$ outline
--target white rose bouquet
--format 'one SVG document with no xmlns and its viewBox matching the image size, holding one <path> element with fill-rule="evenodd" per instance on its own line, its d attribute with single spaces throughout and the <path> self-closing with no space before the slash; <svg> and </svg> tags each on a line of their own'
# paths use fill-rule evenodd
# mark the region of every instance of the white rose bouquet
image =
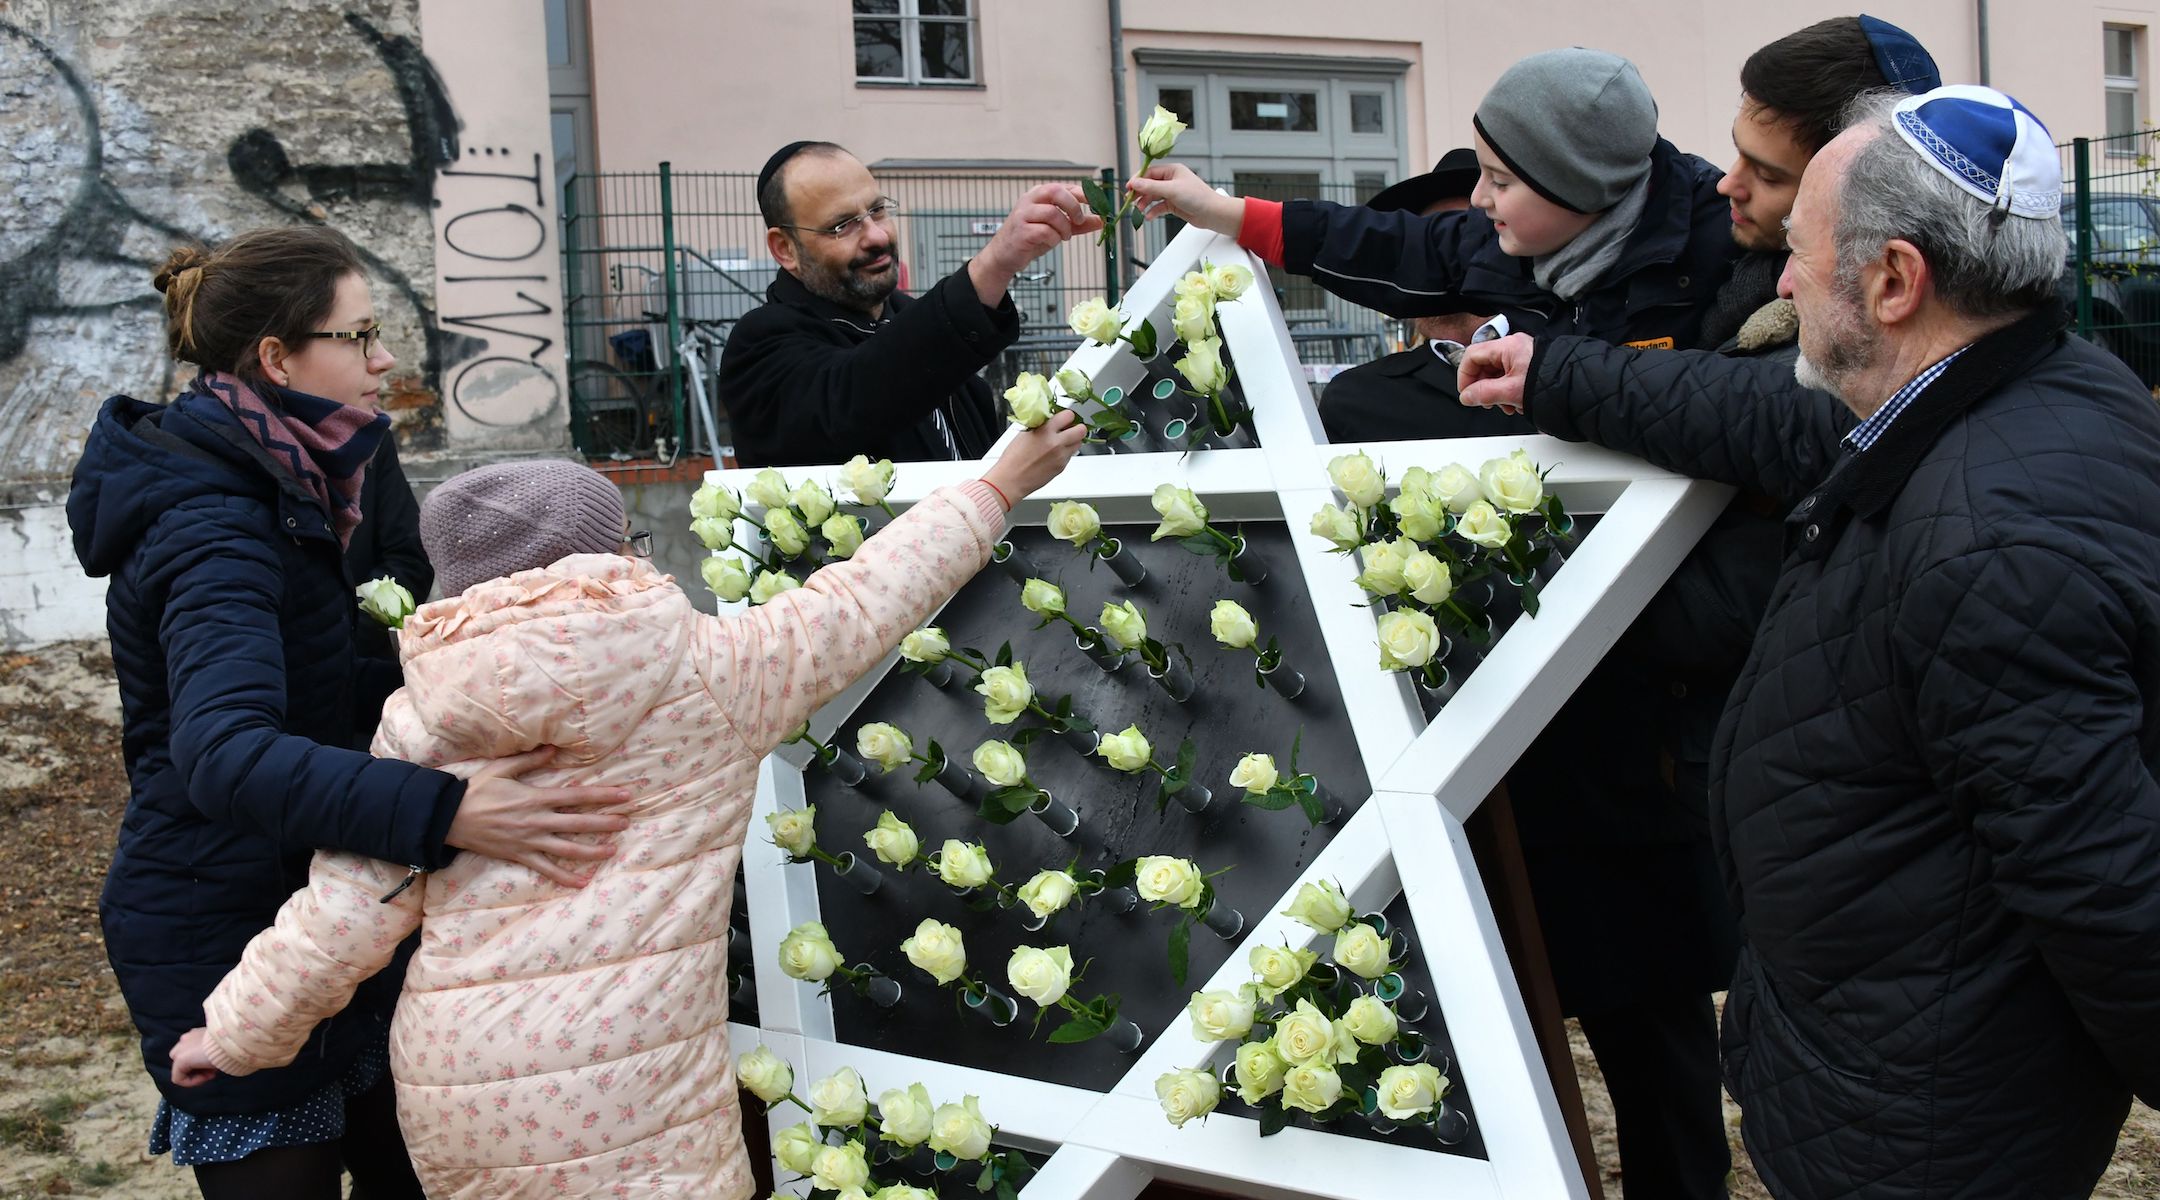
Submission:
<svg viewBox="0 0 2160 1200">
<path fill-rule="evenodd" d="M 939 1186 L 948 1194 L 971 1188 L 1010 1194 L 1025 1186 L 1036 1170 L 1019 1151 L 996 1151 L 991 1143 L 996 1131 L 985 1119 L 975 1096 L 938 1106 L 921 1082 L 885 1089 L 873 1101 L 860 1073 L 847 1066 L 809 1085 L 807 1099 L 794 1093 L 794 1067 L 761 1045 L 737 1058 L 737 1079 L 766 1105 L 793 1104 L 810 1118 L 775 1134 L 771 1145 L 778 1166 L 808 1180 L 819 1194 L 895 1200 L 935 1200 Z M 914 1150 L 925 1145 L 939 1155 L 932 1185 L 916 1186 L 921 1177 L 907 1171 Z M 866 1148 L 880 1141 L 901 1152 L 871 1155 Z"/>
</svg>

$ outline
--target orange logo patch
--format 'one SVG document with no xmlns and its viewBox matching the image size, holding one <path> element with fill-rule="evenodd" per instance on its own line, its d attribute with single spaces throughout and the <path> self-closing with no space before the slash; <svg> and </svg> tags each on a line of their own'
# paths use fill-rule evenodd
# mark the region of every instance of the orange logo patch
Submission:
<svg viewBox="0 0 2160 1200">
<path fill-rule="evenodd" d="M 1669 350 L 1675 348 L 1675 341 L 1672 336 L 1661 337 L 1628 342 L 1624 344 L 1631 348 Z"/>
</svg>

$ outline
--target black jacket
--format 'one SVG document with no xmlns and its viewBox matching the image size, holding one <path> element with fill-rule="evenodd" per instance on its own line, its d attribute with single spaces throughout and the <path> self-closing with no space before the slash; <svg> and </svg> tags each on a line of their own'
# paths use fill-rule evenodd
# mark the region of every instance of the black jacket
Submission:
<svg viewBox="0 0 2160 1200">
<path fill-rule="evenodd" d="M 455 776 L 347 749 L 357 728 L 376 724 L 384 699 L 400 682 L 395 664 L 358 659 L 353 648 L 358 605 L 326 510 L 209 395 L 191 391 L 166 408 L 115 396 L 102 407 L 76 469 L 67 505 L 76 553 L 91 576 L 110 576 L 107 625 L 123 709 L 122 747 L 131 791 L 99 907 L 106 949 L 140 1035 L 144 1062 L 166 1098 L 193 1114 L 259 1112 L 293 1103 L 341 1075 L 369 1037 L 379 1037 L 400 987 L 402 969 L 383 972 L 366 983 L 346 1011 L 318 1026 L 292 1066 L 181 1090 L 170 1085 L 170 1050 L 182 1033 L 203 1023 L 202 1002 L 306 877 L 312 851 L 332 847 L 400 863 L 439 866 L 450 856 L 443 842 L 465 787 Z"/>
<path fill-rule="evenodd" d="M 1532 433 L 1537 431 L 1527 418 L 1491 408 L 1468 408 L 1459 402 L 1456 367 L 1438 355 L 1429 344 L 1401 351 L 1345 371 L 1324 385 L 1319 404 L 1321 420 L 1330 442 L 1438 439 Z"/>
<path fill-rule="evenodd" d="M 991 389 L 977 374 L 1018 337 L 1019 317 L 1009 295 L 994 309 L 980 304 L 965 268 L 948 275 L 919 298 L 895 291 L 878 321 L 811 294 L 794 276 L 782 271 L 768 289 L 768 301 L 745 316 L 727 340 L 717 381 L 735 438 L 736 459 L 743 466 L 837 463 L 859 454 L 902 461 L 979 459 L 1003 430 Z"/>
<path fill-rule="evenodd" d="M 2160 1101 L 2160 792 L 2152 768 L 2160 734 L 2160 417 L 2147 389 L 2104 351 L 2063 335 L 2060 313 L 2039 313 L 1976 342 L 1862 455 L 1841 448 L 1851 415 L 1824 395 L 1799 389 L 1783 366 L 1700 354 L 1648 355 L 1565 337 L 1538 344 L 1526 396 L 1542 430 L 1639 454 L 1674 470 L 1764 492 L 1789 507 L 1783 570 L 1713 746 L 1711 827 L 1748 946 L 1725 1009 L 1727 1086 L 1745 1109 L 1743 1132 L 1753 1161 L 1774 1194 L 1814 1198 L 2085 1197 L 2108 1161 L 2131 1094 Z"/>
<path fill-rule="evenodd" d="M 419 604 L 427 601 L 435 576 L 419 536 L 419 505 L 400 464 L 394 437 L 385 435 L 363 478 L 360 504 L 362 519 L 345 548 L 347 571 L 357 585 L 387 574 L 408 590 Z M 359 651 L 366 657 L 395 660 L 396 654 L 388 630 L 371 620 L 363 620 L 356 633 Z"/>
<path fill-rule="evenodd" d="M 1702 316 L 1739 251 L 1730 238 L 1729 204 L 1714 191 L 1722 171 L 1660 139 L 1653 152 L 1651 181 L 1642 219 L 1604 280 L 1578 303 L 1564 303 L 1533 280 L 1530 260 L 1503 254 L 1489 218 L 1477 208 L 1425 217 L 1402 211 L 1384 212 L 1317 201 L 1286 201 L 1282 211 L 1283 267 L 1352 302 L 1402 318 L 1458 311 L 1508 315 L 1511 330 L 1541 336 L 1576 333 L 1618 343 L 1644 342 L 1684 348 L 1697 345 Z"/>
</svg>

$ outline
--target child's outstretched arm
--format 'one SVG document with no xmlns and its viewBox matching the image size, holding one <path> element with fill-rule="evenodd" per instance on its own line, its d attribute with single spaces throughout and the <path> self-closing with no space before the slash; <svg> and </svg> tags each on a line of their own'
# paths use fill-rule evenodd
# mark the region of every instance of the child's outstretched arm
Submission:
<svg viewBox="0 0 2160 1200">
<path fill-rule="evenodd" d="M 1009 507 L 1056 477 L 1077 450 L 1085 431 L 1067 411 L 1017 437 L 976 483 L 936 490 L 862 544 L 852 557 L 819 570 L 800 588 L 790 590 L 736 618 L 699 622 L 696 660 L 709 691 L 736 722 L 737 730 L 755 754 L 766 753 L 821 705 L 867 671 L 980 570 L 1002 532 Z"/>
<path fill-rule="evenodd" d="M 400 942 L 420 925 L 424 877 L 415 878 L 408 867 L 348 853 L 324 851 L 313 856 L 308 886 L 287 899 L 274 924 L 251 940 L 239 962 L 204 1003 L 206 1028 L 185 1035 L 173 1053 L 174 1081 L 184 1087 L 206 1082 L 214 1072 L 242 1075 L 291 1063 L 318 1022 L 344 1009 L 361 983 L 390 963 Z"/>
</svg>

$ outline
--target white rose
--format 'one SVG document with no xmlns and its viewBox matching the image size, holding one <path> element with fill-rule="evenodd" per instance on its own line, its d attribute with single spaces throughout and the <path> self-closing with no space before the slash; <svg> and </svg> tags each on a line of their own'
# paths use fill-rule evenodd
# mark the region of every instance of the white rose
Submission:
<svg viewBox="0 0 2160 1200">
<path fill-rule="evenodd" d="M 1396 515 L 1404 537 L 1419 541 L 1428 541 L 1438 537 L 1442 530 L 1445 507 L 1438 498 L 1425 491 L 1412 492 L 1406 489 L 1388 504 Z"/>
<path fill-rule="evenodd" d="M 1047 520 L 1047 528 L 1053 536 L 1079 547 L 1100 533 L 1100 519 L 1097 510 L 1086 502 L 1066 500 L 1052 503 Z"/>
<path fill-rule="evenodd" d="M 1062 870 L 1044 870 L 1039 872 L 1016 891 L 1019 899 L 1036 917 L 1046 919 L 1068 906 L 1077 895 L 1076 881 L 1069 872 Z"/>
<path fill-rule="evenodd" d="M 779 959 L 783 973 L 792 979 L 814 982 L 824 982 L 842 963 L 842 956 L 823 925 L 817 922 L 806 922 L 797 926 L 784 936 L 779 951 Z"/>
<path fill-rule="evenodd" d="M 707 587 L 721 599 L 730 602 L 741 601 L 748 593 L 751 586 L 751 578 L 742 560 L 732 557 L 710 557 L 700 562 L 700 574 Z"/>
<path fill-rule="evenodd" d="M 699 517 L 693 520 L 689 529 L 708 551 L 728 550 L 733 544 L 733 521 L 716 518 Z"/>
<path fill-rule="evenodd" d="M 1073 966 L 1069 948 L 1065 946 L 1042 948 L 1022 946 L 1015 949 L 1008 962 L 1007 979 L 1015 992 L 1045 1008 L 1056 1005 L 1070 987 Z"/>
<path fill-rule="evenodd" d="M 1139 858 L 1136 870 L 1135 887 L 1140 897 L 1152 903 L 1165 903 L 1188 909 L 1199 903 L 1205 891 L 1205 879 L 1198 866 L 1190 860 L 1172 856 L 1156 855 Z"/>
<path fill-rule="evenodd" d="M 980 843 L 965 843 L 955 839 L 946 839 L 936 856 L 935 868 L 941 881 L 952 887 L 964 889 L 982 886 L 993 878 L 994 869 L 985 846 Z"/>
<path fill-rule="evenodd" d="M 1426 550 L 1418 549 L 1409 554 L 1403 563 L 1402 576 L 1413 598 L 1428 605 L 1437 605 L 1449 599 L 1453 590 L 1451 570 L 1445 562 Z"/>
<path fill-rule="evenodd" d="M 1189 271 L 1183 275 L 1173 287 L 1173 295 L 1181 300 L 1196 300 L 1212 310 L 1216 300 L 1212 285 L 1203 271 Z"/>
<path fill-rule="evenodd" d="M 1278 1019 L 1272 1039 L 1278 1054 L 1293 1067 L 1316 1063 L 1330 1064 L 1336 1045 L 1336 1032 L 1329 1017 L 1309 1000 L 1300 999 L 1294 1010 Z"/>
<path fill-rule="evenodd" d="M 1065 596 L 1062 588 L 1045 580 L 1035 578 L 1027 580 L 1023 586 L 1022 599 L 1023 607 L 1040 615 L 1050 616 L 1063 613 L 1065 609 Z"/>
<path fill-rule="evenodd" d="M 1187 1006 L 1194 1039 L 1202 1041 L 1224 1041 L 1243 1038 L 1251 1030 L 1256 1007 L 1253 995 L 1244 989 L 1235 992 L 1219 990 L 1194 993 Z"/>
<path fill-rule="evenodd" d="M 889 494 L 894 482 L 895 468 L 892 460 L 884 459 L 873 462 L 865 455 L 857 454 L 841 467 L 841 481 L 861 504 L 874 505 L 884 500 Z"/>
<path fill-rule="evenodd" d="M 1311 950 L 1262 944 L 1249 952 L 1248 962 L 1259 981 L 1259 997 L 1269 1000 L 1301 982 L 1318 959 L 1317 953 Z"/>
<path fill-rule="evenodd" d="M 1228 371 L 1221 357 L 1222 342 L 1219 338 L 1210 337 L 1186 343 L 1188 353 L 1175 363 L 1175 368 L 1195 392 L 1211 396 L 1221 391 L 1228 382 Z"/>
<path fill-rule="evenodd" d="M 1421 1117 L 1430 1111 L 1448 1091 L 1448 1081 L 1431 1062 L 1406 1065 L 1393 1065 L 1382 1071 L 1376 1083 L 1377 1105 L 1383 1115 L 1392 1120 L 1403 1121 Z"/>
<path fill-rule="evenodd" d="M 1155 1088 L 1159 1103 L 1166 1117 L 1174 1127 L 1182 1127 L 1187 1121 L 1204 1116 L 1213 1111 L 1219 1102 L 1221 1086 L 1217 1077 L 1208 1071 L 1189 1068 L 1166 1073 L 1157 1078 Z"/>
<path fill-rule="evenodd" d="M 882 861 L 890 865 L 904 868 L 914 861 L 919 852 L 919 839 L 911 827 L 890 810 L 882 812 L 876 826 L 864 834 L 865 845 Z"/>
<path fill-rule="evenodd" d="M 1002 393 L 1009 404 L 1012 422 L 1026 429 L 1034 429 L 1048 420 L 1055 408 L 1055 400 L 1046 377 L 1033 372 L 1022 372 L 1016 377 L 1016 382 Z"/>
<path fill-rule="evenodd" d="M 1381 1001 L 1370 994 L 1360 994 L 1353 999 L 1342 1017 L 1342 1026 L 1361 1043 L 1376 1046 L 1385 1045 L 1395 1040 L 1398 1030 L 1398 1022 L 1395 1014 Z"/>
<path fill-rule="evenodd" d="M 917 1082 L 906 1089 L 889 1089 L 877 1098 L 881 1130 L 881 1139 L 905 1146 L 916 1146 L 928 1139 L 931 1133 L 935 1106 L 922 1083 Z"/>
<path fill-rule="evenodd" d="M 740 514 L 740 503 L 733 493 L 715 484 L 705 483 L 694 491 L 690 501 L 690 510 L 693 518 L 731 521 Z"/>
<path fill-rule="evenodd" d="M 1206 264 L 1205 271 L 1208 281 L 1218 302 L 1229 302 L 1237 300 L 1254 282 L 1254 274 L 1246 267 L 1235 264 Z"/>
<path fill-rule="evenodd" d="M 1484 497 L 1476 477 L 1460 464 L 1450 464 L 1433 477 L 1430 493 L 1450 511 L 1460 514 Z"/>
<path fill-rule="evenodd" d="M 801 587 L 801 582 L 787 572 L 759 571 L 748 589 L 748 596 L 753 604 L 764 604 L 783 592 Z"/>
<path fill-rule="evenodd" d="M 1142 731 L 1134 724 L 1118 734 L 1101 736 L 1098 740 L 1097 753 L 1116 769 L 1129 773 L 1136 773 L 1146 769 L 1152 760 L 1152 747 Z"/>
<path fill-rule="evenodd" d="M 1189 489 L 1165 483 L 1158 486 L 1152 494 L 1151 504 L 1163 520 L 1149 537 L 1152 542 L 1167 537 L 1186 537 L 1200 532 L 1205 526 L 1209 515 L 1205 506 Z"/>
<path fill-rule="evenodd" d="M 1077 400 L 1084 400 L 1093 398 L 1092 382 L 1086 374 L 1076 368 L 1068 367 L 1059 370 L 1054 378 L 1058 386 L 1067 396 Z"/>
<path fill-rule="evenodd" d="M 901 948 L 910 963 L 929 974 L 941 985 L 949 984 L 965 972 L 967 965 L 964 942 L 960 931 L 954 927 L 929 918 L 921 921 L 912 936 L 902 942 Z"/>
<path fill-rule="evenodd" d="M 1301 884 L 1290 905 L 1281 913 L 1321 933 L 1333 932 L 1341 928 L 1351 915 L 1351 905 L 1339 887 L 1331 881 L 1323 880 Z"/>
<path fill-rule="evenodd" d="M 1363 543 L 1363 534 L 1361 526 L 1355 514 L 1346 508 L 1339 508 L 1333 505 L 1324 505 L 1314 513 L 1310 525 L 1310 532 L 1327 540 L 1339 550 L 1353 550 Z"/>
<path fill-rule="evenodd" d="M 800 1123 L 784 1130 L 774 1137 L 773 1148 L 776 1160 L 790 1171 L 806 1176 L 811 1173 L 816 1153 L 823 1148 L 817 1133 L 806 1123 Z"/>
<path fill-rule="evenodd" d="M 805 522 L 810 525 L 822 524 L 835 510 L 835 504 L 831 496 L 820 484 L 813 480 L 805 480 L 794 488 L 791 494 L 791 502 L 801 513 Z"/>
<path fill-rule="evenodd" d="M 1427 613 L 1404 609 L 1385 614 L 1378 620 L 1378 635 L 1380 650 L 1380 665 L 1384 670 L 1397 671 L 1421 667 L 1430 662 L 1440 648 L 1441 636 L 1433 619 Z"/>
<path fill-rule="evenodd" d="M 862 1080 L 853 1067 L 843 1067 L 834 1073 L 813 1083 L 807 1095 L 813 1110 L 811 1121 L 818 1125 L 827 1128 L 852 1126 L 861 1122 L 868 1112 L 869 1100 Z"/>
<path fill-rule="evenodd" d="M 790 487 L 777 469 L 768 468 L 759 472 L 744 491 L 748 499 L 768 509 L 782 508 L 789 503 Z"/>
<path fill-rule="evenodd" d="M 1341 1099 L 1343 1088 L 1339 1075 L 1331 1067 L 1317 1063 L 1292 1068 L 1285 1075 L 1282 1092 L 1283 1106 L 1313 1113 L 1321 1113 Z"/>
<path fill-rule="evenodd" d="M 1017 662 L 1007 666 L 993 666 L 984 672 L 974 690 L 986 698 L 985 714 L 990 723 L 1009 724 L 1028 708 L 1034 697 L 1034 691 L 1026 676 L 1023 665 Z"/>
<path fill-rule="evenodd" d="M 972 753 L 972 763 L 976 770 L 997 787 L 1014 787 L 1025 783 L 1028 777 L 1028 769 L 1024 754 L 1010 742 L 993 739 L 979 744 Z"/>
<path fill-rule="evenodd" d="M 1257 625 L 1249 611 L 1235 601 L 1221 598 L 1215 602 L 1210 613 L 1210 630 L 1221 645 L 1231 648 L 1249 648 L 1256 642 L 1258 633 Z"/>
<path fill-rule="evenodd" d="M 1151 159 L 1161 159 L 1170 154 L 1179 136 L 1188 126 L 1177 118 L 1176 114 L 1158 104 L 1143 124 L 1138 135 L 1138 143 L 1144 155 Z"/>
<path fill-rule="evenodd" d="M 1337 933 L 1332 956 L 1338 965 L 1365 979 L 1377 979 L 1389 972 L 1391 951 L 1388 942 L 1369 924 L 1359 922 L 1345 926 Z"/>
<path fill-rule="evenodd" d="M 1523 513 L 1534 511 L 1543 499 L 1542 479 L 1533 465 L 1513 456 L 1490 459 L 1480 467 L 1479 478 L 1482 491 L 1497 506 L 1510 512 Z"/>
<path fill-rule="evenodd" d="M 811 1175 L 813 1187 L 844 1195 L 852 1189 L 858 1196 L 869 1179 L 869 1170 L 863 1145 L 859 1142 L 850 1141 L 840 1146 L 825 1146 L 815 1154 Z M 820 1120 L 821 1125 L 831 1124 Z"/>
<path fill-rule="evenodd" d="M 355 588 L 361 612 L 390 628 L 400 628 L 415 609 L 414 599 L 411 593 L 391 577 L 381 576 Z"/>
<path fill-rule="evenodd" d="M 902 656 L 910 661 L 933 664 L 943 661 L 950 652 L 950 640 L 940 627 L 925 627 L 909 633 L 902 641 L 899 648 Z"/>
<path fill-rule="evenodd" d="M 1143 644 L 1148 634 L 1145 617 L 1133 602 L 1127 601 L 1118 604 L 1105 603 L 1098 620 L 1105 634 L 1124 649 L 1133 649 Z"/>
<path fill-rule="evenodd" d="M 960 1103 L 946 1103 L 937 1109 L 933 1118 L 933 1130 L 929 1142 L 931 1149 L 949 1154 L 962 1161 L 979 1161 L 989 1152 L 992 1129 L 982 1115 L 977 1097 L 968 1094 Z"/>
<path fill-rule="evenodd" d="M 1178 339 L 1189 344 L 1196 343 L 1215 336 L 1215 327 L 1211 310 L 1205 301 L 1193 296 L 1184 296 L 1177 299 L 1173 309 L 1172 328 Z"/>
<path fill-rule="evenodd" d="M 1119 340 L 1124 321 L 1123 314 L 1098 298 L 1088 298 L 1076 304 L 1069 314 L 1069 323 L 1074 332 L 1096 344 L 1109 345 Z"/>
<path fill-rule="evenodd" d="M 864 539 L 864 527 L 858 519 L 850 515 L 835 513 L 827 518 L 820 527 L 820 532 L 830 544 L 833 556 L 840 558 L 850 558 L 861 546 Z"/>
<path fill-rule="evenodd" d="M 790 557 L 799 555 L 808 547 L 808 532 L 791 510 L 784 508 L 774 508 L 765 513 L 764 527 L 769 540 L 783 554 Z"/>
<path fill-rule="evenodd" d="M 1256 1104 L 1281 1089 L 1287 1066 L 1270 1042 L 1245 1042 L 1236 1049 L 1234 1073 L 1240 1097 L 1246 1104 Z"/>
<path fill-rule="evenodd" d="M 1244 755 L 1228 779 L 1232 785 L 1255 795 L 1264 794 L 1274 788 L 1279 779 L 1279 774 L 1271 755 L 1258 753 Z"/>
<path fill-rule="evenodd" d="M 873 721 L 858 728 L 856 752 L 865 760 L 876 763 L 886 774 L 911 761 L 914 754 L 911 739 L 908 734 L 893 724 Z"/>
<path fill-rule="evenodd" d="M 816 806 L 810 805 L 800 810 L 782 810 L 769 815 L 767 819 L 773 843 L 794 859 L 806 858 L 815 843 L 814 817 Z"/>
<path fill-rule="evenodd" d="M 1377 506 L 1385 494 L 1385 477 L 1369 456 L 1361 451 L 1353 454 L 1336 456 L 1329 461 L 1327 469 L 1332 482 L 1352 504 L 1364 509 L 1371 509 Z"/>
<path fill-rule="evenodd" d="M 1491 503 L 1482 500 L 1473 504 L 1461 514 L 1455 531 L 1468 541 L 1490 549 L 1501 549 L 1513 538 L 1513 529 L 1507 519 L 1499 514 Z"/>
<path fill-rule="evenodd" d="M 1409 543 L 1399 539 L 1391 539 L 1387 541 L 1368 544 L 1359 552 L 1365 569 L 1357 578 L 1358 585 L 1369 593 L 1380 596 L 1390 596 L 1400 593 L 1405 587 L 1404 569 Z"/>
<path fill-rule="evenodd" d="M 791 1092 L 793 1084 L 792 1066 L 762 1044 L 739 1058 L 736 1065 L 737 1076 L 742 1085 L 768 1105 L 778 1103 Z"/>
</svg>

